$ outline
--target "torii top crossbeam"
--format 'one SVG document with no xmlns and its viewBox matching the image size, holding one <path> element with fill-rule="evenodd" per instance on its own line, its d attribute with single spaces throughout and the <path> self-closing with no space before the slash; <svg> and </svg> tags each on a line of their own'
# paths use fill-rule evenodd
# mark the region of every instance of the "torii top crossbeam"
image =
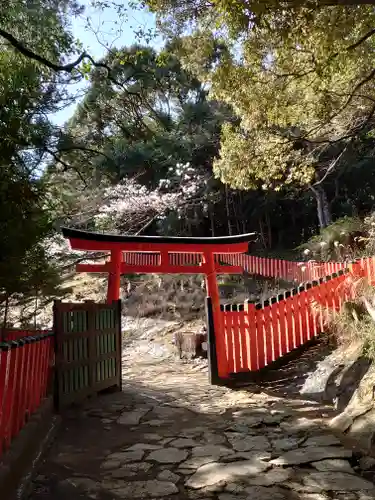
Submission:
<svg viewBox="0 0 375 500">
<path fill-rule="evenodd" d="M 206 237 L 202 238 L 190 237 L 131 236 L 95 233 L 69 228 L 62 228 L 62 233 L 70 242 L 71 248 L 76 250 L 99 251 L 109 251 L 111 256 L 109 261 L 103 264 L 77 264 L 77 272 L 102 273 L 109 273 L 107 301 L 118 300 L 120 291 L 120 274 L 145 274 L 150 273 L 163 274 L 204 274 L 206 278 L 208 295 L 212 297 L 214 309 L 218 306 L 219 297 L 216 279 L 216 274 L 237 274 L 243 272 L 243 268 L 238 266 L 221 265 L 220 254 L 236 254 L 246 252 L 250 241 L 254 241 L 254 233 L 227 237 Z"/>
</svg>

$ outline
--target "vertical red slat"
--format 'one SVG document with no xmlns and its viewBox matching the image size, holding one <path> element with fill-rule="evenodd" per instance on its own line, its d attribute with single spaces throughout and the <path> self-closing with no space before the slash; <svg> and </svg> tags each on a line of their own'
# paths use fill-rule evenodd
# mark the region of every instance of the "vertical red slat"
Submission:
<svg viewBox="0 0 375 500">
<path fill-rule="evenodd" d="M 4 448 L 6 429 L 6 417 L 7 419 L 6 408 L 7 408 L 6 404 L 8 396 L 9 386 L 9 378 L 10 368 L 11 352 L 9 348 L 4 346 L 0 352 L 0 458 Z"/>
<path fill-rule="evenodd" d="M 300 314 L 299 303 L 297 293 L 297 289 L 293 289 L 292 292 L 291 300 L 292 304 L 293 316 L 294 330 L 296 347 L 298 347 L 302 344 L 301 333 L 301 325 L 300 323 L 301 319 Z"/>
<path fill-rule="evenodd" d="M 301 287 L 299 290 L 298 298 L 300 314 L 301 336 L 301 344 L 304 344 L 308 339 L 309 338 L 308 333 L 308 329 L 309 327 L 307 319 L 307 315 L 308 311 L 307 310 L 306 291 L 304 287 Z"/>
<path fill-rule="evenodd" d="M 241 371 L 241 338 L 239 324 L 239 320 L 238 305 L 233 303 L 231 312 L 232 318 L 232 334 L 233 350 L 234 368 L 233 373 L 237 373 Z"/>
<path fill-rule="evenodd" d="M 277 310 L 278 326 L 279 338 L 280 352 L 280 356 L 282 356 L 288 352 L 288 348 L 287 331 L 286 327 L 285 306 L 285 302 L 284 298 L 281 293 L 277 298 L 277 304 L 278 308 Z"/>
<path fill-rule="evenodd" d="M 276 360 L 281 356 L 280 333 L 279 328 L 280 319 L 279 316 L 279 305 L 276 301 L 276 298 L 272 298 L 270 302 L 271 323 L 271 327 L 273 343 L 273 359 Z"/>
<path fill-rule="evenodd" d="M 14 349 L 16 357 L 15 379 L 14 384 L 13 392 L 14 392 L 13 398 L 12 409 L 12 414 L 10 424 L 10 428 L 11 438 L 15 437 L 18 433 L 18 424 L 20 416 L 19 414 L 20 410 L 19 404 L 20 400 L 20 387 L 23 364 L 24 353 L 23 348 L 21 344 Z"/>
<path fill-rule="evenodd" d="M 31 360 L 30 357 L 30 345 L 31 347 L 30 341 L 26 341 L 24 348 L 25 349 L 25 353 L 24 376 L 24 390 L 22 404 L 24 411 L 24 421 L 26 421 L 29 415 L 28 398 L 29 379 L 30 367 Z"/>
<path fill-rule="evenodd" d="M 284 293 L 285 299 L 285 310 L 286 324 L 288 344 L 288 348 L 289 352 L 295 348 L 296 346 L 293 312 L 293 306 L 291 294 L 291 290 Z"/>
<path fill-rule="evenodd" d="M 246 314 L 244 305 L 240 304 L 238 308 L 239 322 L 239 328 L 241 343 L 241 371 L 246 371 L 250 370 L 250 366 L 248 354 L 248 330 L 246 326 L 245 319 Z"/>
<path fill-rule="evenodd" d="M 20 346 L 18 347 L 19 353 L 19 359 L 18 380 L 16 388 L 16 394 L 14 406 L 14 415 L 12 430 L 12 436 L 16 436 L 20 430 L 23 424 L 24 416 L 23 400 L 24 388 L 24 374 L 26 362 L 26 358 L 25 356 L 26 352 L 24 342 L 20 341 Z"/>
<path fill-rule="evenodd" d="M 26 412 L 29 417 L 32 413 L 33 409 L 32 400 L 32 392 L 33 376 L 35 369 L 35 341 L 34 343 L 31 338 L 28 347 L 28 356 L 29 360 L 27 377 L 26 390 Z"/>
<path fill-rule="evenodd" d="M 232 320 L 231 305 L 225 305 L 224 308 L 225 308 L 226 328 L 226 333 L 225 331 L 226 337 L 227 353 L 228 369 L 229 373 L 234 373 L 233 345 L 233 339 L 232 324 Z"/>
<path fill-rule="evenodd" d="M 309 340 L 314 337 L 314 323 L 313 319 L 314 317 L 312 309 L 313 289 L 311 285 L 311 283 L 310 283 L 306 285 L 305 299 L 306 305 L 306 339 Z"/>
<path fill-rule="evenodd" d="M 318 335 L 323 332 L 323 326 L 324 320 L 323 316 L 322 293 L 321 282 L 322 278 L 318 280 L 318 284 L 314 289 L 314 294 L 316 311 L 315 311 L 317 330 L 317 335 Z"/>
<path fill-rule="evenodd" d="M 30 385 L 29 389 L 30 403 L 30 413 L 32 414 L 35 410 L 36 408 L 35 391 L 34 389 L 36 384 L 36 380 L 38 367 L 38 349 L 37 342 L 33 342 L 31 345 L 32 349 L 32 367 Z"/>
<path fill-rule="evenodd" d="M 245 304 L 245 327 L 246 335 L 247 355 L 249 370 L 253 371 L 258 370 L 258 356 L 256 327 L 255 312 L 255 305 L 246 301 Z"/>
<path fill-rule="evenodd" d="M 4 439 L 3 442 L 6 450 L 10 447 L 12 428 L 12 423 L 14 404 L 15 387 L 17 376 L 17 367 L 18 357 L 17 348 L 14 348 L 9 351 L 10 353 L 9 375 L 8 380 L 8 384 L 4 406 L 4 420 L 5 422 L 3 436 Z"/>
<path fill-rule="evenodd" d="M 41 345 L 41 349 L 42 353 L 41 354 L 42 358 L 41 369 L 41 373 L 39 383 L 39 401 L 42 401 L 45 396 L 45 385 L 46 375 L 48 363 L 48 341 L 47 343 L 48 338 L 44 338 L 40 343 Z"/>
<path fill-rule="evenodd" d="M 34 392 L 34 411 L 39 407 L 40 401 L 40 383 L 42 367 L 42 361 L 43 353 L 42 346 L 40 342 L 35 343 L 37 355 L 36 360 L 36 367 L 37 365 L 36 373 L 34 379 L 33 394 Z"/>
<path fill-rule="evenodd" d="M 264 329 L 263 324 L 264 326 L 264 310 L 261 303 L 255 305 L 255 323 L 254 321 L 256 333 L 255 337 L 257 343 L 258 365 L 259 370 L 265 366 L 266 366 L 265 344 Z"/>
<path fill-rule="evenodd" d="M 273 353 L 273 337 L 272 326 L 270 306 L 268 301 L 263 302 L 263 328 L 265 343 L 266 365 L 270 364 L 274 360 Z"/>
</svg>

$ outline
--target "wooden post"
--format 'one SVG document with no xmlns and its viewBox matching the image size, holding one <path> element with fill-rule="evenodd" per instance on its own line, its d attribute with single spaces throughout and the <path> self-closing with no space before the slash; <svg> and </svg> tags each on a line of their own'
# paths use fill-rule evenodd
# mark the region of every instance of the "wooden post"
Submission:
<svg viewBox="0 0 375 500">
<path fill-rule="evenodd" d="M 218 376 L 221 378 L 229 378 L 228 362 L 226 352 L 224 334 L 220 311 L 220 299 L 217 281 L 216 269 L 214 255 L 211 251 L 204 254 L 205 262 L 207 269 L 206 279 L 207 293 L 211 298 L 213 318 L 214 322 L 214 329 L 216 337 L 217 362 L 218 364 Z"/>
<path fill-rule="evenodd" d="M 122 330 L 121 326 L 122 314 L 122 309 L 121 300 L 118 300 L 116 306 L 115 313 L 117 317 L 117 326 L 116 357 L 116 366 L 118 381 L 118 390 L 122 392 Z"/>
<path fill-rule="evenodd" d="M 206 306 L 207 328 L 207 333 L 208 347 L 207 351 L 208 357 L 208 362 L 209 380 L 210 384 L 215 385 L 220 385 L 220 378 L 218 374 L 218 366 L 216 346 L 216 340 L 214 320 L 213 316 L 212 301 L 211 297 L 206 297 Z"/>
<path fill-rule="evenodd" d="M 107 303 L 110 304 L 114 301 L 118 301 L 120 298 L 120 283 L 121 273 L 122 253 L 120 249 L 111 250 L 110 272 L 108 278 L 108 282 Z"/>
</svg>

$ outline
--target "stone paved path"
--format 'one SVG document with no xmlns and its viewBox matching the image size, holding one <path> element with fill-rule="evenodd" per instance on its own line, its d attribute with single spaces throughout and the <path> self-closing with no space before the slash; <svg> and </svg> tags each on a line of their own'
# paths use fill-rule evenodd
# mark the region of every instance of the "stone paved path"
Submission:
<svg viewBox="0 0 375 500">
<path fill-rule="evenodd" d="M 138 499 L 193 500 L 217 499 L 222 500 L 375 500 L 375 485 L 357 472 L 357 463 L 351 449 L 346 447 L 330 432 L 325 423 L 331 409 L 306 401 L 256 392 L 208 386 L 207 373 L 198 365 L 178 363 L 169 355 L 157 349 L 136 350 L 136 344 L 130 344 L 124 348 L 124 389 L 122 393 L 109 394 L 88 402 L 83 408 L 72 410 L 67 414 L 61 435 L 52 447 L 34 484 L 31 500 L 95 499 L 100 500 Z"/>
</svg>

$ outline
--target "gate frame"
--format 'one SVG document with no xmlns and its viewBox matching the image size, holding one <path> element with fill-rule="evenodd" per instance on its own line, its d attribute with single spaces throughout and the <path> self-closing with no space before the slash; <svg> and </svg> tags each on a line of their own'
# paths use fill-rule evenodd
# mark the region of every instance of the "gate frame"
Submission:
<svg viewBox="0 0 375 500">
<path fill-rule="evenodd" d="M 57 411 L 72 403 L 76 403 L 103 390 L 116 387 L 118 391 L 122 391 L 122 341 L 121 318 L 121 300 L 115 301 L 111 304 L 97 303 L 88 300 L 83 303 L 63 302 L 55 299 L 53 309 L 54 340 L 55 358 L 54 397 L 54 405 Z M 71 367 L 73 363 L 64 359 L 63 342 L 75 338 L 87 338 L 88 358 L 73 360 L 74 366 L 88 366 L 88 386 L 83 390 L 71 392 L 65 399 L 62 394 L 63 373 Z M 87 311 L 87 327 L 85 331 L 77 332 L 65 332 L 62 323 L 63 312 Z M 111 358 L 115 360 L 116 375 L 96 383 L 94 373 L 97 363 Z M 97 337 L 103 332 L 115 334 L 115 350 L 111 352 L 102 354 L 98 353 Z M 94 322 L 96 313 L 102 310 L 114 310 L 114 328 L 97 328 Z"/>
</svg>

